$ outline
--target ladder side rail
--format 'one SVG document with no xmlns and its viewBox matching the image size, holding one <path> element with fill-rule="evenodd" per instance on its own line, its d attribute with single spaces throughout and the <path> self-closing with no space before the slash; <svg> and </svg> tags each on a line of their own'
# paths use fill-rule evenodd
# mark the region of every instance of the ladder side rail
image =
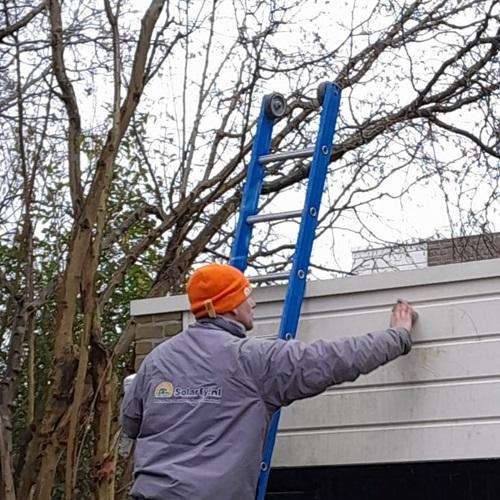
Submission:
<svg viewBox="0 0 500 500">
<path fill-rule="evenodd" d="M 326 83 L 325 92 L 320 121 L 320 126 L 310 172 L 305 204 L 297 241 L 297 247 L 293 262 L 292 271 L 286 294 L 279 334 L 280 338 L 288 340 L 295 337 L 305 289 L 311 251 L 315 236 L 315 231 L 318 221 L 318 214 L 333 144 L 333 138 L 340 104 L 341 88 L 332 83 Z M 265 498 L 271 463 L 280 417 L 280 410 L 273 414 L 266 439 L 257 490 L 256 500 L 264 500 Z"/>
<path fill-rule="evenodd" d="M 306 285 L 306 280 L 310 262 L 310 258 L 314 241 L 321 201 L 333 146 L 333 141 L 340 102 L 341 91 L 339 86 L 328 82 L 325 94 L 320 120 L 320 126 L 310 171 L 306 195 L 292 268 L 291 275 L 286 294 L 279 333 L 281 339 L 295 338 Z"/>
<path fill-rule="evenodd" d="M 247 171 L 247 178 L 245 184 L 234 238 L 231 250 L 230 259 L 230 264 L 244 272 L 247 266 L 249 249 L 252 231 L 252 224 L 248 224 L 247 217 L 255 215 L 258 209 L 258 203 L 262 188 L 263 179 L 265 171 L 259 160 L 259 157 L 269 153 L 273 127 L 275 119 L 269 115 L 268 108 L 270 96 L 266 96 L 262 102 L 250 161 Z"/>
</svg>

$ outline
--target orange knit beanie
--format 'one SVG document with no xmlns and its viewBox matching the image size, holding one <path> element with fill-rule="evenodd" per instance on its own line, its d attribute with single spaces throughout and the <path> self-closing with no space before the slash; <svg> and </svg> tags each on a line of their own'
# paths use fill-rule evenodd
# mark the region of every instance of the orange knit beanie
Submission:
<svg viewBox="0 0 500 500">
<path fill-rule="evenodd" d="M 251 285 L 247 279 L 240 270 L 232 266 L 224 264 L 210 264 L 197 269 L 190 278 L 187 284 L 187 293 L 191 305 L 191 309 L 196 318 L 207 316 L 213 317 L 217 314 L 222 314 L 230 311 L 234 309 L 244 302 L 251 292 Z"/>
</svg>

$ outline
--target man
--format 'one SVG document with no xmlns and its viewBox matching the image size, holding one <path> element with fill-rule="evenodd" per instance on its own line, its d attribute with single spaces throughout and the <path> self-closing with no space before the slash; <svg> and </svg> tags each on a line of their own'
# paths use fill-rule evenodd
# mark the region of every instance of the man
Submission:
<svg viewBox="0 0 500 500">
<path fill-rule="evenodd" d="M 249 282 L 239 270 L 228 265 L 210 264 L 195 271 L 187 285 L 187 293 L 196 322 L 178 335 L 154 349 L 146 358 L 125 396 L 122 407 L 123 430 L 130 437 L 136 439 L 133 496 L 138 499 L 165 500 L 254 500 L 264 440 L 272 414 L 282 406 L 320 393 L 333 384 L 350 381 L 409 351 L 411 347 L 412 307 L 402 300 L 393 307 L 389 330 L 331 342 L 320 339 L 308 345 L 295 340 L 265 340 L 246 337 L 245 332 L 253 327 L 253 313 L 255 306 Z"/>
</svg>

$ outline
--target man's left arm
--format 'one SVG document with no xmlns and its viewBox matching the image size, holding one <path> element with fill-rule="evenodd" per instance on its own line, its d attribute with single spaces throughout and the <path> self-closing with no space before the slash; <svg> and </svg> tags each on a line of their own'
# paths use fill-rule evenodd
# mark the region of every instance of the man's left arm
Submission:
<svg viewBox="0 0 500 500">
<path fill-rule="evenodd" d="M 297 340 L 264 341 L 260 343 L 259 354 L 253 364 L 259 365 L 258 378 L 264 401 L 273 408 L 288 405 L 293 401 L 315 395 L 325 390 L 328 386 L 354 380 L 361 374 L 366 374 L 401 355 L 408 353 L 411 349 L 412 307 L 405 301 L 401 301 L 393 307 L 389 329 L 364 335 L 339 339 L 334 341 L 318 340 L 307 345 Z"/>
</svg>

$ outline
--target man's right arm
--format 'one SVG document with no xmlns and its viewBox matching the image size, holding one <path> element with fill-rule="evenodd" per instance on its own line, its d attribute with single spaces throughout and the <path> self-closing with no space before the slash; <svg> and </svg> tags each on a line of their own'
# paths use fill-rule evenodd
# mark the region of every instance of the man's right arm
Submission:
<svg viewBox="0 0 500 500">
<path fill-rule="evenodd" d="M 140 371 L 135 377 L 131 384 L 124 390 L 124 395 L 121 407 L 121 420 L 123 431 L 130 438 L 134 439 L 138 436 L 142 422 L 142 383 L 143 377 Z"/>
</svg>

